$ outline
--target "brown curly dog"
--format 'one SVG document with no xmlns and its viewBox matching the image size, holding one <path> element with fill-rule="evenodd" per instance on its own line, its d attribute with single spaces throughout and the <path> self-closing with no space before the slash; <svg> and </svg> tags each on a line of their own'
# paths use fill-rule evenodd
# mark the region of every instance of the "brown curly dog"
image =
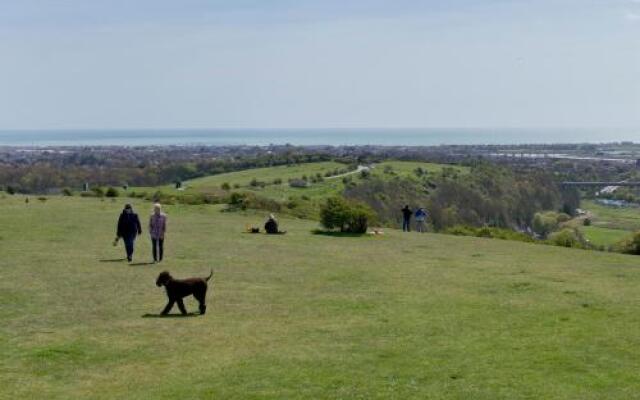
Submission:
<svg viewBox="0 0 640 400">
<path fill-rule="evenodd" d="M 160 315 L 167 315 L 176 302 L 183 316 L 187 314 L 183 301 L 183 298 L 192 294 L 199 303 L 199 309 L 201 314 L 205 314 L 206 310 L 206 306 L 205 299 L 208 286 L 207 283 L 213 275 L 213 270 L 207 278 L 202 278 L 174 279 L 168 271 L 162 271 L 155 282 L 158 287 L 164 286 L 168 297 L 168 303 Z"/>
</svg>

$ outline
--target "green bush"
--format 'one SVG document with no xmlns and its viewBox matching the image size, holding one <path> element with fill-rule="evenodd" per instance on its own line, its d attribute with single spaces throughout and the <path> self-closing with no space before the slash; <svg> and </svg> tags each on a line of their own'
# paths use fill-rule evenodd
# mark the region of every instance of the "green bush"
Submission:
<svg viewBox="0 0 640 400">
<path fill-rule="evenodd" d="M 232 192 L 230 196 L 228 202 L 230 209 L 239 209 L 243 210 L 250 209 L 254 209 L 265 210 L 273 212 L 279 212 L 282 208 L 281 204 L 274 200 L 259 196 L 253 193 Z"/>
<path fill-rule="evenodd" d="M 332 197 L 327 200 L 325 204 L 321 207 L 320 214 L 322 225 L 327 229 L 331 230 L 338 229 L 342 232 L 366 234 L 369 224 L 374 218 L 374 213 L 368 206 L 362 203 L 350 201 L 340 197 Z"/>
<path fill-rule="evenodd" d="M 535 213 L 533 221 L 533 230 L 543 238 L 547 238 L 549 234 L 557 229 L 559 225 L 557 215 L 557 213 L 553 212 L 545 212 L 541 213 Z"/>
<path fill-rule="evenodd" d="M 144 198 L 149 201 L 156 202 L 163 204 L 171 205 L 176 203 L 176 197 L 173 195 L 165 193 L 161 191 L 156 191 L 150 196 L 145 196 Z"/>
<path fill-rule="evenodd" d="M 266 186 L 266 182 L 260 181 L 255 178 L 253 178 L 250 182 L 250 186 L 253 187 L 264 187 Z"/>
<path fill-rule="evenodd" d="M 95 187 L 91 189 L 91 191 L 95 197 L 104 197 L 105 194 L 103 189 L 100 187 Z"/>
<path fill-rule="evenodd" d="M 62 190 L 62 195 L 65 196 L 73 196 L 73 192 L 69 188 L 65 188 L 63 189 Z"/>
<path fill-rule="evenodd" d="M 119 197 L 119 193 L 117 189 L 113 187 L 109 187 L 106 191 L 105 196 L 108 197 L 112 198 Z"/>
<path fill-rule="evenodd" d="M 222 190 L 229 191 L 231 189 L 231 185 L 227 182 L 225 182 L 221 184 L 221 188 Z"/>
<path fill-rule="evenodd" d="M 592 220 L 590 218 L 586 218 L 585 220 L 584 218 L 583 225 L 586 226 L 591 226 L 592 224 Z"/>
<path fill-rule="evenodd" d="M 628 238 L 622 241 L 614 246 L 614 250 L 622 253 L 636 255 L 640 255 L 640 231 L 636 232 Z"/>
<path fill-rule="evenodd" d="M 461 236 L 469 236 L 489 238 L 517 241 L 530 243 L 535 241 L 532 237 L 524 233 L 502 228 L 490 227 L 483 227 L 479 228 L 462 225 L 458 225 L 445 229 L 443 233 Z"/>
<path fill-rule="evenodd" d="M 554 245 L 563 247 L 576 248 L 585 248 L 585 241 L 581 234 L 578 230 L 569 228 L 565 228 L 557 232 L 552 233 L 549 237 L 549 242 Z"/>
</svg>

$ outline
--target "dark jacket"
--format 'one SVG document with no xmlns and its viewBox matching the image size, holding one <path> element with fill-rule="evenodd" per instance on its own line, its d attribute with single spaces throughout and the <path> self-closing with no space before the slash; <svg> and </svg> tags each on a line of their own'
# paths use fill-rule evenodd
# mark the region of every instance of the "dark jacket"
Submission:
<svg viewBox="0 0 640 400">
<path fill-rule="evenodd" d="M 120 216 L 118 221 L 117 232 L 117 237 L 134 237 L 138 234 L 142 234 L 141 225 L 137 213 L 127 213 L 123 211 Z"/>
<path fill-rule="evenodd" d="M 278 225 L 277 221 L 273 220 L 274 219 L 269 219 L 265 224 L 264 228 L 265 228 L 266 233 L 271 234 L 275 234 L 279 233 L 278 229 Z"/>
<path fill-rule="evenodd" d="M 402 209 L 403 217 L 405 220 L 409 220 L 411 217 L 413 213 L 411 209 L 407 207 L 406 207 Z"/>
</svg>

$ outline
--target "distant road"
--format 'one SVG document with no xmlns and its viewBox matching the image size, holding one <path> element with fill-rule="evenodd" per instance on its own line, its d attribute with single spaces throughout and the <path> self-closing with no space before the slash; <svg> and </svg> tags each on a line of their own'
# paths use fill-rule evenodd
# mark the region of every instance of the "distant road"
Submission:
<svg viewBox="0 0 640 400">
<path fill-rule="evenodd" d="M 358 173 L 362 171 L 368 171 L 372 168 L 371 167 L 360 165 L 358 165 L 357 169 L 348 172 L 343 174 L 336 175 L 329 177 L 325 178 L 328 179 L 332 179 L 339 178 L 350 175 Z"/>
</svg>

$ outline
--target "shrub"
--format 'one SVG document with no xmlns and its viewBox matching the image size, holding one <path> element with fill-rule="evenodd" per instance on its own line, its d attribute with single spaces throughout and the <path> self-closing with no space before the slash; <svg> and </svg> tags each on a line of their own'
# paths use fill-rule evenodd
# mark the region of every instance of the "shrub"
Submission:
<svg viewBox="0 0 640 400">
<path fill-rule="evenodd" d="M 583 225 L 586 226 L 591 226 L 592 224 L 592 220 L 590 218 L 586 218 L 585 220 L 584 218 Z"/>
<path fill-rule="evenodd" d="M 118 190 L 113 187 L 109 187 L 106 192 L 104 196 L 112 198 L 119 197 L 119 193 Z"/>
<path fill-rule="evenodd" d="M 150 196 L 146 196 L 144 197 L 145 199 L 150 201 L 157 202 L 168 205 L 175 204 L 176 198 L 175 196 L 168 194 L 165 193 L 161 191 L 157 191 Z"/>
<path fill-rule="evenodd" d="M 627 254 L 640 255 L 640 230 L 639 232 L 635 232 L 632 236 L 622 241 L 614 246 L 614 250 Z"/>
<path fill-rule="evenodd" d="M 253 187 L 262 187 L 266 186 L 266 182 L 260 181 L 259 181 L 255 178 L 253 178 L 250 183 L 250 186 Z"/>
<path fill-rule="evenodd" d="M 282 183 L 282 179 L 280 178 L 276 178 L 273 180 L 273 184 L 276 185 L 281 185 Z"/>
<path fill-rule="evenodd" d="M 65 196 L 73 196 L 73 192 L 69 188 L 65 188 L 63 189 L 62 190 L 62 195 Z"/>
<path fill-rule="evenodd" d="M 458 225 L 445 229 L 444 233 L 460 236 L 469 236 L 489 238 L 525 242 L 530 243 L 535 241 L 534 239 L 525 233 L 515 231 L 508 229 L 492 227 L 483 227 L 479 228 L 463 225 Z"/>
<path fill-rule="evenodd" d="M 227 182 L 225 182 L 221 184 L 221 188 L 222 190 L 229 191 L 231 189 L 231 185 Z"/>
<path fill-rule="evenodd" d="M 16 192 L 15 188 L 11 186 L 7 186 L 6 188 L 6 192 L 11 195 L 14 195 Z"/>
<path fill-rule="evenodd" d="M 374 218 L 373 212 L 369 207 L 362 203 L 350 201 L 340 197 L 332 197 L 327 200 L 325 204 L 321 207 L 320 213 L 322 225 L 327 229 L 331 230 L 338 229 L 342 232 L 366 234 L 369 222 Z"/>
<path fill-rule="evenodd" d="M 543 238 L 545 238 L 552 232 L 558 228 L 558 221 L 556 213 L 550 212 L 544 213 L 536 213 L 533 220 L 533 230 Z"/>
<path fill-rule="evenodd" d="M 105 193 L 104 194 L 104 190 L 100 187 L 95 187 L 91 189 L 91 191 L 95 197 L 103 197 Z"/>
<path fill-rule="evenodd" d="M 293 188 L 305 188 L 309 186 L 306 180 L 298 179 L 293 179 L 289 181 L 289 186 Z"/>
<path fill-rule="evenodd" d="M 247 193 L 233 192 L 229 198 L 229 205 L 231 209 L 239 209 L 243 210 L 250 209 L 257 209 L 275 212 L 280 211 L 282 207 L 281 204 L 274 200 L 251 193 Z"/>
<path fill-rule="evenodd" d="M 566 228 L 554 233 L 549 236 L 549 242 L 554 245 L 558 246 L 574 248 L 585 248 L 585 241 L 580 232 L 574 229 Z"/>
</svg>

